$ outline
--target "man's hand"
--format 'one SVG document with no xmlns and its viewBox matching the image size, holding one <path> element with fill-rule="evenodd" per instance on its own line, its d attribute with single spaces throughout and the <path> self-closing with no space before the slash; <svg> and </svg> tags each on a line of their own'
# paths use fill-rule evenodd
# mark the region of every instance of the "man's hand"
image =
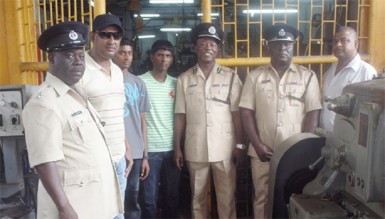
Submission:
<svg viewBox="0 0 385 219">
<path fill-rule="evenodd" d="M 131 150 L 129 153 L 127 151 L 125 156 L 127 163 L 125 171 L 125 177 L 127 178 L 132 168 L 133 164 L 133 159 L 131 154 Z"/>
<path fill-rule="evenodd" d="M 243 150 L 235 147 L 232 152 L 232 161 L 237 168 L 240 164 L 241 166 L 243 162 Z"/>
<path fill-rule="evenodd" d="M 273 150 L 269 147 L 261 143 L 255 147 L 254 148 L 261 162 L 265 162 L 270 161 L 270 159 L 273 154 Z"/>
<path fill-rule="evenodd" d="M 125 155 L 126 163 L 127 161 L 125 172 L 125 177 L 127 178 L 130 172 L 133 165 L 133 160 L 131 151 L 131 147 L 129 143 L 128 142 L 127 137 L 125 140 L 125 144 L 126 150 Z"/>
<path fill-rule="evenodd" d="M 78 219 L 78 215 L 77 214 L 71 205 L 68 203 L 69 204 L 58 209 L 59 214 L 59 218 L 62 219 Z"/>
<path fill-rule="evenodd" d="M 150 170 L 150 168 L 149 163 L 147 158 L 143 158 L 145 159 L 142 159 L 141 170 L 140 175 L 140 179 L 143 180 L 148 177 Z"/>
<path fill-rule="evenodd" d="M 176 165 L 181 172 L 184 162 L 183 155 L 181 150 L 178 146 L 176 149 L 175 147 L 174 154 L 174 160 Z"/>
</svg>

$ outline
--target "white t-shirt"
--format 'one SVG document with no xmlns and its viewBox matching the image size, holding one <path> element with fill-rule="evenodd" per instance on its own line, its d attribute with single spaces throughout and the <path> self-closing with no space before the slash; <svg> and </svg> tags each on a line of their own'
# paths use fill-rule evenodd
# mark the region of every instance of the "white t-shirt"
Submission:
<svg viewBox="0 0 385 219">
<path fill-rule="evenodd" d="M 78 83 L 85 88 L 87 97 L 98 112 L 101 118 L 101 120 L 104 126 L 104 130 L 107 144 L 110 150 L 112 158 L 114 162 L 118 161 L 124 157 L 126 149 L 125 144 L 124 110 L 125 97 L 124 92 L 123 74 L 121 70 L 117 65 L 110 61 L 111 71 L 110 75 L 105 72 L 101 66 L 97 64 L 93 58 L 88 53 L 85 53 L 86 69 L 82 78 Z"/>
<path fill-rule="evenodd" d="M 331 98 L 335 98 L 341 95 L 344 87 L 350 84 L 364 81 L 371 80 L 377 74 L 376 70 L 372 66 L 361 59 L 359 54 L 357 54 L 337 75 L 336 72 L 337 63 L 333 63 L 331 67 L 326 72 L 323 80 L 323 84 L 322 93 L 324 98 L 326 96 Z M 335 117 L 335 113 L 327 109 L 327 102 L 323 102 L 323 109 L 321 110 L 320 123 L 320 127 L 328 131 L 333 131 L 334 121 Z"/>
</svg>

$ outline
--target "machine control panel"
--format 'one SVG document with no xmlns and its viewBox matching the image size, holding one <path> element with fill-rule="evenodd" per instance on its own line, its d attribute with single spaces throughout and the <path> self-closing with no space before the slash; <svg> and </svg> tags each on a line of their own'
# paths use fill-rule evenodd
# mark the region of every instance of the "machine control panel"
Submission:
<svg viewBox="0 0 385 219">
<path fill-rule="evenodd" d="M 0 137 L 24 136 L 24 131 L 21 119 L 22 111 L 24 106 L 33 92 L 37 87 L 30 85 L 12 85 L 8 86 L 2 86 L 0 90 Z"/>
</svg>

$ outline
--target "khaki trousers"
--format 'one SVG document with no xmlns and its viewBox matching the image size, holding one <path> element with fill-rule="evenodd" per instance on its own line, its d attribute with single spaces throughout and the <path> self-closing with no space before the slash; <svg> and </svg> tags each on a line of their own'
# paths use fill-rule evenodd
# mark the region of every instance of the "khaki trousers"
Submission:
<svg viewBox="0 0 385 219">
<path fill-rule="evenodd" d="M 213 162 L 194 162 L 186 161 L 190 176 L 190 182 L 192 197 L 192 218 L 201 219 L 208 218 L 208 195 L 210 175 L 212 171 L 214 182 L 214 184 L 217 202 L 217 209 L 219 218 L 234 219 L 236 218 L 235 198 L 236 178 L 236 172 L 235 167 L 230 159 L 225 161 Z"/>
<path fill-rule="evenodd" d="M 270 162 L 261 162 L 259 158 L 257 157 L 251 157 L 252 177 L 254 187 L 255 195 L 253 202 L 253 204 L 254 218 L 258 219 L 267 218 L 267 200 L 268 194 L 269 172 L 269 168 Z"/>
</svg>

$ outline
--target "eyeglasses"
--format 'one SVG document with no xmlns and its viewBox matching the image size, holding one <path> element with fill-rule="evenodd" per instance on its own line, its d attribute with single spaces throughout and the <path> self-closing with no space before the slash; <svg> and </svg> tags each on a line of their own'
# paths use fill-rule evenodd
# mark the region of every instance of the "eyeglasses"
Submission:
<svg viewBox="0 0 385 219">
<path fill-rule="evenodd" d="M 124 35 L 120 32 L 116 32 L 100 31 L 95 32 L 98 34 L 101 39 L 110 39 L 112 36 L 114 40 L 120 40 L 123 36 Z"/>
<path fill-rule="evenodd" d="M 280 49 L 283 45 L 284 49 L 288 49 L 292 47 L 294 44 L 294 42 L 288 41 L 276 41 L 274 42 L 269 42 L 269 44 L 268 44 L 270 48 L 275 49 Z"/>
</svg>

